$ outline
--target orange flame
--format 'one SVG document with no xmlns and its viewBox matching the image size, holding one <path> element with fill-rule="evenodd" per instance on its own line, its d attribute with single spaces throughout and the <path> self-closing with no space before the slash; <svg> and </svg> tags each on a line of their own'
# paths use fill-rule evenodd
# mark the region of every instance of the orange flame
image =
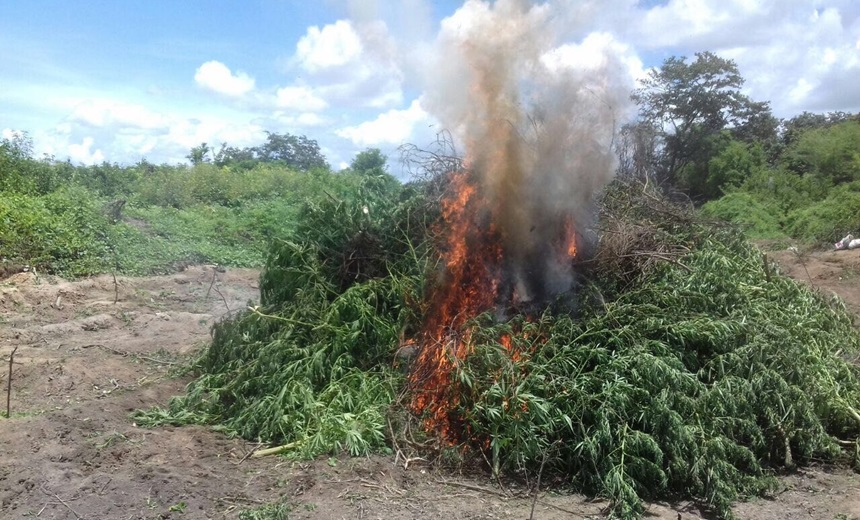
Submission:
<svg viewBox="0 0 860 520">
<path fill-rule="evenodd" d="M 504 280 L 505 253 L 502 238 L 493 221 L 498 213 L 480 193 L 479 185 L 472 183 L 468 170 L 452 173 L 448 194 L 441 202 L 442 214 L 441 247 L 444 270 L 440 282 L 432 294 L 423 330 L 417 340 L 420 349 L 410 376 L 412 394 L 411 409 L 424 418 L 424 426 L 429 431 L 436 431 L 439 437 L 449 442 L 458 442 L 467 433 L 457 412 L 460 401 L 460 388 L 454 378 L 456 366 L 472 353 L 471 332 L 463 327 L 469 320 L 493 308 L 509 306 L 515 302 L 515 289 L 500 295 L 500 287 L 510 280 Z M 574 220 L 565 217 L 558 225 L 562 228 L 553 246 L 562 261 L 571 261 L 578 254 Z M 514 361 L 520 361 L 521 355 L 510 335 L 503 335 L 498 340 Z"/>
<path fill-rule="evenodd" d="M 461 171 L 452 176 L 448 195 L 442 201 L 442 219 L 444 226 L 443 258 L 445 267 L 444 279 L 431 298 L 429 315 L 426 320 L 421 342 L 422 346 L 410 377 L 413 388 L 412 408 L 416 413 L 425 415 L 425 427 L 429 430 L 436 430 L 443 439 L 453 439 L 458 436 L 451 426 L 456 419 L 453 412 L 459 402 L 452 375 L 457 362 L 465 358 L 471 352 L 470 333 L 461 329 L 465 322 L 492 307 L 496 300 L 500 275 L 499 263 L 502 257 L 499 237 L 492 225 L 480 225 L 479 219 L 483 204 L 479 197 L 476 186 L 470 183 L 467 172 Z"/>
</svg>

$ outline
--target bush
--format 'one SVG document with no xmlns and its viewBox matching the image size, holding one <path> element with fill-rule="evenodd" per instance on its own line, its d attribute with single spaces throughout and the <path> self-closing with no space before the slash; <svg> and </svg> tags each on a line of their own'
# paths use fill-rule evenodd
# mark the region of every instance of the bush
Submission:
<svg viewBox="0 0 860 520">
<path fill-rule="evenodd" d="M 743 192 L 732 192 L 717 200 L 706 203 L 701 209 L 703 214 L 708 217 L 719 219 L 736 224 L 745 232 L 748 237 L 756 239 L 770 239 L 785 238 L 779 218 L 779 210 L 771 206 L 770 207 L 755 199 L 751 194 Z"/>
<path fill-rule="evenodd" d="M 835 190 L 824 200 L 789 213 L 786 219 L 786 229 L 791 236 L 800 239 L 818 243 L 832 243 L 839 240 L 847 234 L 860 232 L 860 192 L 852 190 L 853 185 L 846 185 Z"/>
<path fill-rule="evenodd" d="M 370 186 L 381 187 L 370 180 L 355 199 L 305 207 L 304 213 L 313 225 L 303 224 L 296 241 L 275 241 L 270 249 L 260 283 L 261 305 L 215 327 L 212 345 L 201 360 L 202 377 L 192 384 L 186 396 L 172 400 L 168 411 L 154 410 L 137 415 L 142 424 L 157 422 L 219 422 L 227 429 L 248 437 L 291 443 L 294 452 L 307 456 L 343 451 L 359 455 L 385 448 L 386 411 L 403 383 L 402 374 L 392 370 L 390 362 L 398 345 L 400 331 L 416 315 L 406 302 L 419 292 L 424 260 L 414 255 L 412 262 L 389 263 L 390 255 L 405 256 L 406 245 L 390 250 L 360 251 L 377 270 L 357 273 L 343 270 L 343 259 L 354 255 L 357 236 L 373 237 L 380 243 L 394 243 L 391 236 L 375 234 L 399 228 L 395 224 L 379 225 L 396 212 L 391 210 L 396 202 Z"/>
<path fill-rule="evenodd" d="M 77 276 L 110 270 L 112 249 L 108 239 L 111 224 L 101 212 L 99 200 L 85 188 L 70 186 L 44 196 L 5 193 L 0 198 L 0 253 L 11 259 L 33 265 L 45 271 Z"/>
</svg>

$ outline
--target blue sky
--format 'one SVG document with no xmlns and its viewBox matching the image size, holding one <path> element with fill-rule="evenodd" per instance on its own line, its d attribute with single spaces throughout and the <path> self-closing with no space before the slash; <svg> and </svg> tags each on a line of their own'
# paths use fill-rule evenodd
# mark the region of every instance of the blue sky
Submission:
<svg viewBox="0 0 860 520">
<path fill-rule="evenodd" d="M 349 162 L 356 152 L 373 145 L 393 154 L 402 142 L 426 143 L 440 127 L 439 118 L 426 101 L 435 82 L 427 61 L 445 30 L 453 31 L 492 6 L 482 1 L 366 0 L 333 0 L 318 2 L 290 0 L 209 1 L 79 1 L 12 0 L 5 2 L 0 23 L 0 128 L 5 138 L 24 130 L 32 137 L 36 154 L 45 153 L 77 163 L 109 162 L 133 163 L 144 157 L 156 163 L 183 161 L 190 147 L 203 142 L 247 146 L 262 143 L 266 131 L 306 135 L 318 141 L 334 168 Z M 589 60 L 602 53 L 614 54 L 623 64 L 629 85 L 667 57 L 709 50 L 736 61 L 747 81 L 746 92 L 757 100 L 770 100 L 777 115 L 785 117 L 804 111 L 860 111 L 860 4 L 854 0 L 671 0 L 664 2 L 625 0 L 547 0 L 546 8 L 553 38 L 542 51 L 576 50 L 556 53 L 568 60 Z M 432 66 L 446 66 L 443 58 Z"/>
</svg>

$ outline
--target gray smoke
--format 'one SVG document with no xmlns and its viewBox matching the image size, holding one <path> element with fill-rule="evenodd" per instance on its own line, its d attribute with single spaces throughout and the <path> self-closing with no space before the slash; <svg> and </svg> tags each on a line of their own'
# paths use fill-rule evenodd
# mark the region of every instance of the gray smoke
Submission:
<svg viewBox="0 0 860 520">
<path fill-rule="evenodd" d="M 554 32 L 554 5 L 517 0 L 480 1 L 468 0 L 453 17 L 446 19 L 436 42 L 435 62 L 427 69 L 426 88 L 422 104 L 465 147 L 467 165 L 477 173 L 503 239 L 503 247 L 519 298 L 527 300 L 570 290 L 574 278 L 570 264 L 551 249 L 566 218 L 572 218 L 579 236 L 579 249 L 587 249 L 589 230 L 594 220 L 593 195 L 611 179 L 615 167 L 612 143 L 618 119 L 627 109 L 631 77 L 619 59 L 611 53 L 601 56 L 570 52 L 567 61 Z"/>
<path fill-rule="evenodd" d="M 594 217 L 593 196 L 611 179 L 615 167 L 612 141 L 620 121 L 630 115 L 629 99 L 633 81 L 620 49 L 607 34 L 589 35 L 588 27 L 605 9 L 596 0 L 550 0 L 545 3 L 525 0 L 468 0 L 451 16 L 444 19 L 436 37 L 428 42 L 426 17 L 433 5 L 419 0 L 408 0 L 407 10 L 379 0 L 346 0 L 366 49 L 379 59 L 396 62 L 407 88 L 422 91 L 421 106 L 439 122 L 439 127 L 451 132 L 459 150 L 465 150 L 467 165 L 476 173 L 501 237 L 511 286 L 521 300 L 538 299 L 570 289 L 574 279 L 570 262 L 553 250 L 566 220 L 572 220 L 579 235 L 578 250 L 587 254 Z M 393 40 L 376 36 L 380 16 Z M 572 38 L 581 42 L 564 45 L 564 40 Z M 402 33 L 405 26 L 414 38 Z"/>
</svg>

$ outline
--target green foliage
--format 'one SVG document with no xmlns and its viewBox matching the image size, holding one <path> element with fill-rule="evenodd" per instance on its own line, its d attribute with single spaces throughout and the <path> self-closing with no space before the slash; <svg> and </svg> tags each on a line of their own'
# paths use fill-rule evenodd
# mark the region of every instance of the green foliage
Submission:
<svg viewBox="0 0 860 520">
<path fill-rule="evenodd" d="M 378 148 L 370 148 L 357 154 L 351 163 L 350 168 L 353 172 L 371 175 L 380 175 L 386 173 L 386 165 L 387 159 Z"/>
<path fill-rule="evenodd" d="M 79 184 L 87 188 L 102 197 L 128 197 L 135 193 L 143 175 L 147 170 L 145 165 L 125 167 L 105 162 L 100 165 L 73 167 L 67 163 L 61 163 L 66 169 L 70 168 L 74 171 L 64 177 L 75 180 Z"/>
<path fill-rule="evenodd" d="M 764 204 L 747 192 L 732 192 L 719 199 L 707 203 L 700 209 L 705 216 L 735 223 L 745 232 L 748 237 L 756 239 L 770 239 L 787 238 L 778 217 L 779 213 L 778 209 Z"/>
<path fill-rule="evenodd" d="M 720 195 L 730 189 L 737 188 L 744 184 L 746 180 L 750 178 L 765 167 L 765 159 L 763 151 L 759 145 L 749 145 L 736 140 L 729 140 L 720 152 L 708 162 L 708 194 L 712 196 Z"/>
<path fill-rule="evenodd" d="M 806 172 L 823 178 L 834 184 L 860 180 L 860 121 L 848 121 L 830 127 L 810 130 L 803 133 L 792 148 L 786 153 L 785 161 L 797 171 Z"/>
<path fill-rule="evenodd" d="M 32 158 L 32 142 L 27 134 L 17 134 L 10 139 L 0 139 L 0 192 L 13 192 L 33 195 L 46 194 L 60 187 L 73 174 L 74 170 L 68 163 L 53 163 L 47 159 L 39 161 Z"/>
<path fill-rule="evenodd" d="M 213 151 L 205 141 L 198 146 L 192 148 L 186 157 L 194 167 L 210 161 L 211 160 L 209 156 Z"/>
<path fill-rule="evenodd" d="M 853 120 L 858 122 L 858 115 L 839 111 L 822 114 L 812 113 L 805 111 L 803 113 L 788 119 L 782 121 L 780 127 L 780 141 L 783 146 L 792 146 L 806 131 L 817 129 L 827 128 L 837 124 Z"/>
<path fill-rule="evenodd" d="M 732 138 L 728 131 L 709 136 L 699 133 L 694 133 L 699 142 L 695 144 L 701 152 L 701 159 L 690 162 L 679 172 L 679 185 L 696 200 L 713 200 L 732 190 L 741 186 L 750 178 L 765 168 L 765 157 L 760 145 L 750 145 Z"/>
<path fill-rule="evenodd" d="M 329 199 L 306 206 L 296 241 L 276 241 L 270 248 L 261 282 L 261 305 L 215 327 L 212 345 L 200 362 L 202 377 L 190 385 L 188 395 L 172 400 L 168 411 L 154 410 L 138 414 L 138 423 L 181 422 L 215 422 L 246 437 L 290 443 L 295 453 L 307 456 L 344 451 L 357 455 L 385 449 L 386 411 L 403 382 L 401 374 L 389 368 L 402 328 L 416 317 L 406 301 L 420 293 L 424 261 L 400 234 L 402 227 L 393 221 L 402 213 L 396 209 L 400 186 L 386 178 L 365 177 L 355 196 L 347 200 Z M 347 260 L 360 257 L 364 259 L 357 270 Z M 366 244 L 387 244 L 391 249 L 370 247 Z M 411 260 L 402 260 L 411 252 Z"/>
<path fill-rule="evenodd" d="M 115 270 L 129 274 L 149 274 L 167 272 L 190 263 L 209 262 L 235 266 L 261 266 L 270 241 L 288 238 L 295 232 L 301 207 L 325 205 L 327 201 L 352 199 L 363 187 L 382 182 L 394 195 L 400 184 L 385 173 L 375 172 L 337 174 L 318 168 L 303 173 L 277 162 L 259 163 L 249 169 L 231 162 L 223 168 L 202 159 L 196 166 L 156 166 L 143 161 L 127 168 L 111 163 L 75 167 L 69 163 L 32 159 L 32 146 L 26 135 L 0 141 L 0 234 L 0 254 L 12 260 L 33 264 L 42 270 L 74 277 Z M 122 208 L 108 218 L 111 208 Z"/>
<path fill-rule="evenodd" d="M 239 513 L 239 520 L 288 520 L 291 507 L 288 502 L 282 502 L 280 503 L 263 505 L 252 509 L 244 510 Z"/>
<path fill-rule="evenodd" d="M 769 142 L 775 138 L 776 121 L 771 114 L 768 103 L 754 102 L 740 92 L 744 82 L 734 61 L 724 59 L 709 52 L 695 54 L 696 59 L 689 63 L 682 57 L 672 57 L 664 61 L 661 67 L 650 72 L 640 88 L 633 92 L 632 99 L 638 104 L 642 124 L 650 127 L 657 138 L 649 144 L 651 151 L 640 155 L 648 158 L 652 172 L 659 180 L 679 185 L 679 181 L 684 181 L 682 187 L 694 190 L 689 193 L 694 197 L 712 197 L 719 194 L 702 188 L 708 183 L 707 164 L 721 148 L 717 146 L 720 133 L 729 129 L 734 136 L 746 142 Z"/>
<path fill-rule="evenodd" d="M 262 162 L 277 162 L 300 171 L 309 171 L 315 169 L 330 169 L 322 153 L 317 142 L 304 136 L 298 136 L 290 134 L 281 134 L 266 132 L 267 136 L 266 142 L 254 150 Z"/>
<path fill-rule="evenodd" d="M 849 233 L 856 233 L 860 227 L 860 185 L 853 183 L 832 190 L 830 195 L 821 202 L 791 212 L 787 215 L 786 222 L 788 233 L 792 236 L 806 241 L 818 243 L 833 243 Z"/>
<path fill-rule="evenodd" d="M 548 453 L 547 470 L 569 479 L 576 488 L 611 498 L 614 517 L 629 518 L 643 515 L 641 499 L 675 494 L 696 497 L 728 518 L 731 504 L 741 496 L 757 495 L 773 489 L 772 470 L 838 456 L 841 451 L 831 436 L 857 438 L 860 428 L 850 404 L 860 400 L 860 369 L 841 356 L 860 352 L 860 339 L 845 309 L 830 304 L 794 281 L 764 271 L 760 253 L 731 232 L 695 227 L 679 227 L 673 238 L 693 249 L 679 261 L 686 267 L 666 263 L 641 277 L 635 287 L 611 301 L 595 306 L 586 301 L 580 318 L 548 311 L 534 321 L 517 318 L 505 324 L 494 324 L 488 315 L 472 323 L 474 354 L 457 367 L 459 411 L 468 424 L 473 448 L 487 447 L 492 465 L 500 471 L 535 471 Z M 500 343 L 502 335 L 511 336 L 521 356 L 512 358 Z"/>
<path fill-rule="evenodd" d="M 9 259 L 31 264 L 49 272 L 60 272 L 76 276 L 109 269 L 111 256 L 108 236 L 110 232 L 110 223 L 99 209 L 97 203 L 87 190 L 77 187 L 67 187 L 44 196 L 9 193 L 0 195 L 0 252 Z"/>
<path fill-rule="evenodd" d="M 860 226 L 860 209 L 856 183 L 860 176 L 860 122 L 850 120 L 806 128 L 800 122 L 791 137 L 790 145 L 782 151 L 780 166 L 767 167 L 755 147 L 744 150 L 734 142 L 709 163 L 710 174 L 722 179 L 733 179 L 725 183 L 731 193 L 723 199 L 707 205 L 707 214 L 735 222 L 747 229 L 752 237 L 765 238 L 779 235 L 773 228 L 773 222 L 779 222 L 779 232 L 797 239 L 818 244 L 833 243 L 849 232 L 856 232 Z M 741 202 L 748 203 L 747 211 L 742 208 Z"/>
<path fill-rule="evenodd" d="M 755 199 L 766 205 L 774 207 L 777 214 L 781 217 L 791 211 L 803 208 L 826 198 L 829 191 L 832 187 L 830 183 L 818 177 L 810 175 L 799 175 L 783 169 L 761 169 L 753 172 L 738 190 L 749 194 Z"/>
</svg>

